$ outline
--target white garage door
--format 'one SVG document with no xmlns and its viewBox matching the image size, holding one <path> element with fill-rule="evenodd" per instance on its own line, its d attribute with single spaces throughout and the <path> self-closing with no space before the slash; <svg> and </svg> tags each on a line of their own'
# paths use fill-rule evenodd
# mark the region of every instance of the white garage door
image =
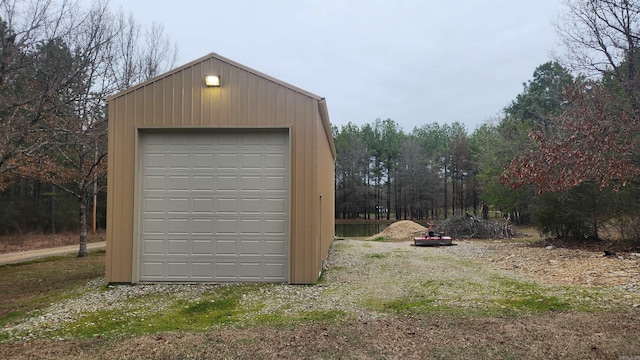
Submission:
<svg viewBox="0 0 640 360">
<path fill-rule="evenodd" d="M 137 268 L 139 281 L 214 282 L 288 282 L 289 216 L 289 148 L 288 133 L 283 131 L 201 132 L 145 133 L 141 136 L 139 227 Z"/>
</svg>

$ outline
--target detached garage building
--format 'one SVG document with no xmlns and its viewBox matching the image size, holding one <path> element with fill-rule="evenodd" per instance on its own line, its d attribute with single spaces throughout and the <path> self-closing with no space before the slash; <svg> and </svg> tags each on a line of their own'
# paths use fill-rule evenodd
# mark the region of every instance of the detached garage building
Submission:
<svg viewBox="0 0 640 360">
<path fill-rule="evenodd" d="M 113 283 L 164 282 L 279 282 L 304 284 L 317 282 L 334 233 L 334 169 L 335 151 L 326 104 L 323 98 L 263 74 L 215 54 L 204 57 L 108 98 L 109 123 L 106 281 Z"/>
</svg>

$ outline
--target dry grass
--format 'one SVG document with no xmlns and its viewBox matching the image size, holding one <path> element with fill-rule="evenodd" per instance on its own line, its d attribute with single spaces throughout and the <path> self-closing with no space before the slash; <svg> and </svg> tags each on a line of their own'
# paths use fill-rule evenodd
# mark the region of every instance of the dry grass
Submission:
<svg viewBox="0 0 640 360">
<path fill-rule="evenodd" d="M 49 341 L 3 345 L 0 349 L 0 355 L 5 359 L 233 359 L 561 359 L 611 359 L 634 358 L 640 354 L 640 324 L 634 319 L 614 314 L 569 313 L 557 314 L 529 315 L 517 318 L 488 318 L 441 316 L 401 317 L 385 320 L 333 324 L 307 323 L 281 328 L 260 327 L 245 329 L 226 329 L 201 333 L 170 332 L 132 338 Z"/>
</svg>

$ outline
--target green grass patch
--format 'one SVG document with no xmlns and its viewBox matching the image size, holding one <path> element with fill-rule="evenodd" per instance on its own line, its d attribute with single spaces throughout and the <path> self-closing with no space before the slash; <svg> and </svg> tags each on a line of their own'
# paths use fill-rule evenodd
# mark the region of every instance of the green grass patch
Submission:
<svg viewBox="0 0 640 360">
<path fill-rule="evenodd" d="M 390 255 L 387 253 L 374 253 L 370 254 L 366 254 L 365 257 L 371 259 L 383 259 L 388 257 Z"/>
<path fill-rule="evenodd" d="M 493 274 L 487 274 L 489 279 L 431 279 L 422 281 L 412 286 L 405 288 L 398 298 L 392 299 L 371 298 L 365 301 L 365 306 L 380 312 L 395 314 L 444 314 L 460 316 L 479 316 L 483 317 L 506 316 L 513 316 L 529 313 L 546 313 L 558 311 L 592 311 L 596 309 L 588 306 L 581 301 L 585 296 L 576 292 L 585 290 L 562 287 L 547 287 L 535 283 Z"/>
<path fill-rule="evenodd" d="M 434 304 L 436 301 L 436 299 L 424 298 L 419 298 L 417 299 L 412 297 L 410 298 L 405 298 L 378 303 L 377 307 L 389 311 L 403 314 L 408 313 L 424 313 L 433 310 Z"/>
<path fill-rule="evenodd" d="M 279 313 L 273 314 L 261 314 L 254 317 L 254 322 L 259 325 L 274 327 L 278 328 L 286 326 L 289 326 L 305 322 L 319 322 L 328 324 L 337 322 L 343 319 L 347 316 L 347 313 L 341 310 L 314 310 L 312 311 L 305 311 L 292 315 Z"/>
<path fill-rule="evenodd" d="M 388 242 L 389 240 L 389 239 L 383 236 L 379 236 L 369 241 L 380 242 Z"/>
<path fill-rule="evenodd" d="M 257 289 L 259 285 L 242 284 L 229 286 L 218 287 L 195 300 L 177 299 L 173 294 L 156 294 L 137 297 L 127 300 L 129 306 L 117 310 L 107 309 L 88 314 L 75 321 L 66 324 L 64 328 L 56 332 L 51 336 L 88 338 L 98 335 L 136 335 L 149 334 L 164 331 L 204 331 L 220 325 L 239 322 L 242 314 L 255 309 L 242 309 L 240 305 L 242 294 Z M 159 310 L 154 304 L 167 305 Z"/>
<path fill-rule="evenodd" d="M 539 294 L 527 294 L 514 298 L 504 299 L 498 300 L 498 303 L 510 309 L 521 310 L 538 313 L 538 312 L 561 311 L 571 310 L 573 307 L 568 303 L 561 300 L 554 296 L 547 296 Z"/>
<path fill-rule="evenodd" d="M 342 242 L 338 242 L 334 241 L 331 246 L 335 251 L 339 251 L 348 249 L 353 247 L 354 245 L 348 243 Z"/>
</svg>

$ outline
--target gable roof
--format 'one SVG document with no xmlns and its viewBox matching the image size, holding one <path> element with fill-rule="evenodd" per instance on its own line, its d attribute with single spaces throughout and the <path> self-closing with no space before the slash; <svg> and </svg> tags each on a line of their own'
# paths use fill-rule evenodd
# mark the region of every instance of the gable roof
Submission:
<svg viewBox="0 0 640 360">
<path fill-rule="evenodd" d="M 126 95 L 152 83 L 157 82 L 180 72 L 199 63 L 204 62 L 210 59 L 214 59 L 223 62 L 257 76 L 266 80 L 277 84 L 297 93 L 304 95 L 318 101 L 318 109 L 324 130 L 334 161 L 336 157 L 336 151 L 327 108 L 325 99 L 317 95 L 263 73 L 212 52 L 204 56 L 152 78 L 107 97 L 107 102 Z"/>
<path fill-rule="evenodd" d="M 210 59 L 215 59 L 253 74 L 257 76 L 287 88 L 293 91 L 307 96 L 316 100 L 321 100 L 322 97 L 285 82 L 270 76 L 217 54 L 212 52 L 202 57 L 168 71 L 134 86 L 130 87 L 110 96 L 105 99 L 108 101 L 125 95 L 149 84 L 156 82 L 173 75 L 187 68 Z"/>
</svg>

